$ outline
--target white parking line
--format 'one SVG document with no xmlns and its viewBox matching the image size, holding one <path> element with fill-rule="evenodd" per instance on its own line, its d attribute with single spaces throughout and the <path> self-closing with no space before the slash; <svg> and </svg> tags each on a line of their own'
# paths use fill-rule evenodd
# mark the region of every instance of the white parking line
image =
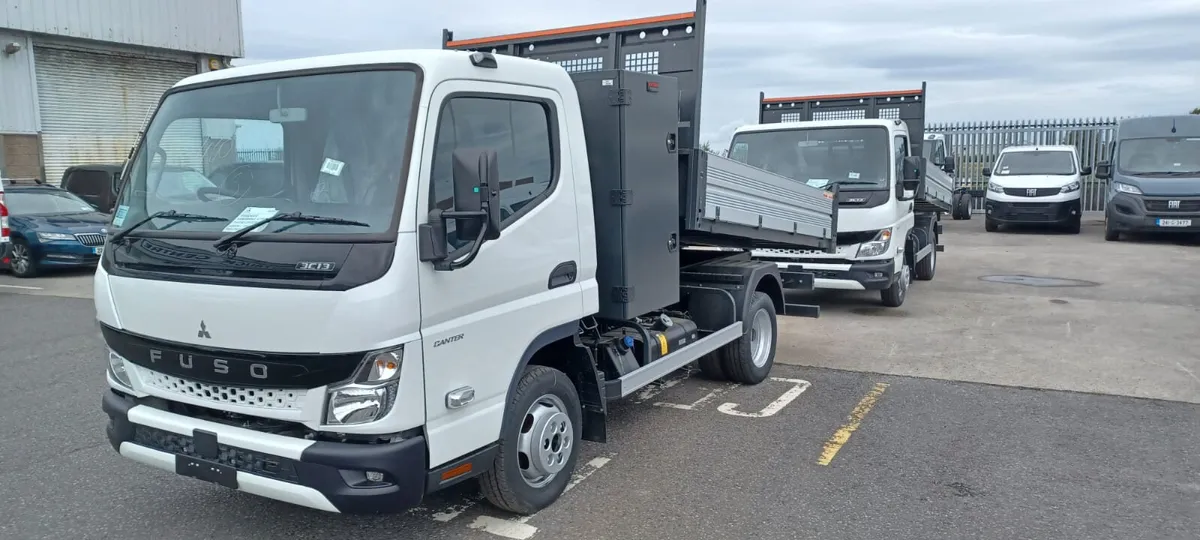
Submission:
<svg viewBox="0 0 1200 540">
<path fill-rule="evenodd" d="M 24 286 L 12 285 L 0 284 L 0 288 L 8 288 L 26 290 L 45 290 L 41 287 L 29 286 Z"/>
<path fill-rule="evenodd" d="M 479 516 L 468 526 L 473 529 L 482 531 L 493 535 L 514 540 L 527 540 L 535 535 L 539 529 L 526 523 L 537 515 L 536 513 L 528 516 L 506 519 L 485 515 Z M 579 472 L 575 473 L 565 489 L 564 494 L 571 490 L 598 470 L 611 461 L 611 457 L 597 457 L 588 462 Z"/>
</svg>

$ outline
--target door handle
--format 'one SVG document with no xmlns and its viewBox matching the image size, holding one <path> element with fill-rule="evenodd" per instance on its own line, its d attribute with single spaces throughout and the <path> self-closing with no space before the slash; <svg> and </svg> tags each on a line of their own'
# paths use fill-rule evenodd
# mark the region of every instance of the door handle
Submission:
<svg viewBox="0 0 1200 540">
<path fill-rule="evenodd" d="M 554 268 L 550 274 L 548 281 L 548 289 L 552 289 L 568 285 L 575 282 L 577 277 L 577 266 L 575 261 L 568 261 L 559 264 Z"/>
</svg>

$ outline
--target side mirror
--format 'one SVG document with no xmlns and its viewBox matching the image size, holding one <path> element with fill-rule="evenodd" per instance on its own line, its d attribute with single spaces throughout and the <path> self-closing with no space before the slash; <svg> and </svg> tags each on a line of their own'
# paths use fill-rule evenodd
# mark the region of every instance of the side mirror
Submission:
<svg viewBox="0 0 1200 540">
<path fill-rule="evenodd" d="M 454 211 L 431 210 L 427 223 L 419 226 L 419 243 L 420 261 L 433 262 L 436 270 L 455 270 L 469 264 L 478 253 L 484 241 L 497 239 L 500 235 L 501 211 L 499 200 L 499 177 L 497 151 L 490 149 L 469 148 L 456 150 L 453 155 L 453 173 Z M 456 220 L 455 236 L 463 240 L 472 240 L 470 252 L 464 260 L 448 261 L 446 220 Z"/>
<path fill-rule="evenodd" d="M 1097 162 L 1094 176 L 1099 179 L 1106 180 L 1111 178 L 1112 172 L 1112 166 L 1110 161 L 1105 160 Z"/>
<path fill-rule="evenodd" d="M 915 197 L 923 181 L 924 171 L 924 161 L 922 157 L 916 156 L 908 156 L 903 159 L 903 165 L 902 177 L 900 180 L 900 187 L 902 191 L 899 198 L 906 200 Z M 907 194 L 912 191 L 912 195 Z"/>
<path fill-rule="evenodd" d="M 956 166 L 956 159 L 952 156 L 946 156 L 942 165 L 942 168 L 946 173 L 951 174 L 955 172 Z"/>
<path fill-rule="evenodd" d="M 1082 166 L 1080 172 L 1081 176 L 1086 176 L 1091 175 L 1093 171 L 1092 167 L 1088 166 Z"/>
<path fill-rule="evenodd" d="M 982 169 L 982 173 L 984 177 L 990 177 L 992 174 L 992 169 L 989 167 L 985 167 Z"/>
</svg>

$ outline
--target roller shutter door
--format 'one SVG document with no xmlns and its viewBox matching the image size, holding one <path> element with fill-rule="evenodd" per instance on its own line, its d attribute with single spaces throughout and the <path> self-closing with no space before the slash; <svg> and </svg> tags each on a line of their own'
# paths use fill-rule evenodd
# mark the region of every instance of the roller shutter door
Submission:
<svg viewBox="0 0 1200 540">
<path fill-rule="evenodd" d="M 119 163 L 125 160 L 141 128 L 164 92 L 181 79 L 197 73 L 195 62 L 182 62 L 35 45 L 34 50 L 42 135 L 43 159 L 47 183 L 59 185 L 64 170 L 71 165 L 91 163 Z M 197 120 L 193 133 L 183 134 L 178 125 L 171 130 L 174 141 L 163 141 L 169 156 L 201 155 L 201 128 Z M 175 152 L 168 146 L 187 145 Z"/>
</svg>

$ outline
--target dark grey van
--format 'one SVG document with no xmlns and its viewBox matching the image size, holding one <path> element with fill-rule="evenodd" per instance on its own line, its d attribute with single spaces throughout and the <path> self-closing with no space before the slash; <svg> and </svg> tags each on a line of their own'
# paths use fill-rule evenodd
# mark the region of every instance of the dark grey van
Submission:
<svg viewBox="0 0 1200 540">
<path fill-rule="evenodd" d="M 1130 118 L 1119 121 L 1110 150 L 1111 160 L 1097 163 L 1095 177 L 1108 181 L 1105 210 L 1105 240 L 1116 241 L 1122 232 L 1169 232 L 1200 233 L 1200 115 L 1180 115 Z"/>
</svg>

